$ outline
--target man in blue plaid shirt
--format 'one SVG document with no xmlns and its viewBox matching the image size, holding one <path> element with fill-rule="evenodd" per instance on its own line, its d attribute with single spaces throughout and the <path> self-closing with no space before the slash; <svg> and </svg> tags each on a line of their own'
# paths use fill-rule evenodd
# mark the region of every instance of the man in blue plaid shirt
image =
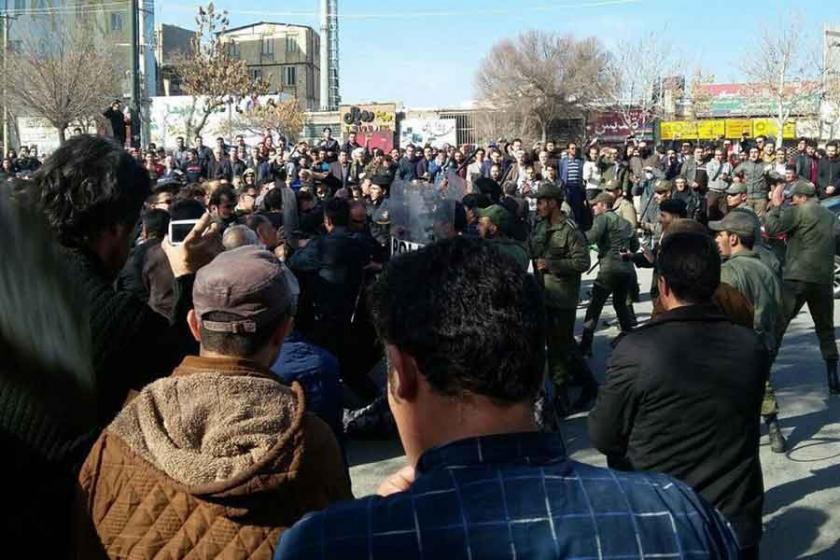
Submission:
<svg viewBox="0 0 840 560">
<path fill-rule="evenodd" d="M 388 397 L 410 465 L 384 482 L 377 496 L 337 504 L 304 518 L 281 537 L 275 559 L 426 559 L 567 558 L 617 559 L 622 558 L 738 559 L 736 539 L 724 519 L 689 487 L 667 476 L 620 472 L 589 466 L 567 459 L 561 435 L 537 432 L 531 407 L 542 382 L 544 366 L 544 317 L 540 291 L 534 279 L 485 241 L 456 238 L 394 259 L 371 291 L 371 306 L 376 327 L 386 346 L 390 365 Z"/>
</svg>

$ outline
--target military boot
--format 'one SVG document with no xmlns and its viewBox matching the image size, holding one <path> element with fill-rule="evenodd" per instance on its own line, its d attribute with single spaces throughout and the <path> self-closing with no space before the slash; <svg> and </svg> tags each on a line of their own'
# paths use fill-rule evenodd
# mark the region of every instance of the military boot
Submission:
<svg viewBox="0 0 840 560">
<path fill-rule="evenodd" d="M 775 416 L 765 418 L 771 450 L 775 453 L 785 453 L 787 446 L 786 441 L 781 431 L 777 417 Z"/>
<path fill-rule="evenodd" d="M 830 361 L 826 362 L 827 370 L 827 376 L 829 393 L 833 395 L 840 394 L 840 379 L 838 379 L 838 365 L 837 361 Z"/>
</svg>

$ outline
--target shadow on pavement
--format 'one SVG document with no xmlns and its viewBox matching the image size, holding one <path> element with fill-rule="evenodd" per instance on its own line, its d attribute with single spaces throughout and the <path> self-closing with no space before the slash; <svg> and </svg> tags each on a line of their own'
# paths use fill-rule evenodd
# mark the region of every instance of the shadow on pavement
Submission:
<svg viewBox="0 0 840 560">
<path fill-rule="evenodd" d="M 817 492 L 836 487 L 840 478 L 840 463 L 831 466 L 811 471 L 811 476 L 795 480 L 770 488 L 765 492 L 764 507 L 764 516 L 770 515 L 789 505 L 797 502 Z M 805 528 L 805 525 L 788 525 L 787 527 Z M 781 515 L 783 516 L 793 510 L 799 508 L 792 508 Z M 769 525 L 777 524 L 775 518 Z"/>
<path fill-rule="evenodd" d="M 832 546 L 816 553 L 806 555 L 812 544 L 818 537 L 821 528 L 828 520 L 828 515 L 824 512 L 813 508 L 803 507 L 794 507 L 784 512 L 769 522 L 766 528 L 767 533 L 776 532 L 787 537 L 770 542 L 766 539 L 761 543 L 761 560 L 790 560 L 794 559 L 813 560 L 826 560 L 840 558 L 840 540 L 834 542 Z M 796 536 L 792 535 L 788 529 L 796 526 Z"/>
</svg>

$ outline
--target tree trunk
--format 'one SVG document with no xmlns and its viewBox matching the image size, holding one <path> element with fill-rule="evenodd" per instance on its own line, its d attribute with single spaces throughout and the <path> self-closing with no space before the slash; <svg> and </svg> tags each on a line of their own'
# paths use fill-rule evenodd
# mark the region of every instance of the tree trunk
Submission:
<svg viewBox="0 0 840 560">
<path fill-rule="evenodd" d="M 205 107 L 203 110 L 202 116 L 195 128 L 194 132 L 194 136 L 199 136 L 207 122 L 209 116 L 213 111 L 213 109 L 209 107 Z"/>
<path fill-rule="evenodd" d="M 192 142 L 195 137 L 193 122 L 197 100 L 193 97 L 188 113 L 185 123 L 185 135 L 188 142 Z"/>
<path fill-rule="evenodd" d="M 58 125 L 56 127 L 58 131 L 59 140 L 60 144 L 64 143 L 66 139 L 65 131 L 67 127 L 67 125 Z"/>
</svg>

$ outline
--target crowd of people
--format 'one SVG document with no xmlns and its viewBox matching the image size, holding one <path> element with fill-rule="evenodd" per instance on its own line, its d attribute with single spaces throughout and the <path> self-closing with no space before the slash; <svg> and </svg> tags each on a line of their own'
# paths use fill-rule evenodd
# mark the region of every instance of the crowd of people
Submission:
<svg viewBox="0 0 840 560">
<path fill-rule="evenodd" d="M 170 150 L 152 145 L 141 151 L 95 135 L 75 134 L 42 164 L 29 150 L 6 154 L 8 194 L 2 199 L 0 229 L 11 243 L 2 259 L 24 279 L 0 278 L 32 304 L 33 320 L 15 323 L 16 305 L 4 309 L 0 332 L 11 364 L 3 375 L 2 431 L 13 452 L 22 506 L 3 528 L 63 556 L 119 558 L 139 556 L 249 558 L 391 558 L 404 553 L 426 558 L 591 557 L 666 555 L 689 558 L 758 558 L 764 485 L 758 455 L 762 417 L 774 452 L 786 451 L 770 374 L 788 325 L 807 302 L 820 344 L 830 394 L 840 394 L 833 320 L 833 269 L 838 219 L 818 201 L 840 193 L 840 160 L 836 141 L 821 149 L 805 138 L 788 150 L 765 137 L 655 145 L 631 137 L 622 145 L 498 142 L 485 146 L 404 146 L 385 153 L 351 131 L 340 140 L 327 128 L 319 142 L 293 142 L 268 134 L 250 147 L 242 136 L 205 145 L 201 135 Z M 456 182 L 463 190 L 447 223 L 435 227 L 436 242 L 408 254 L 391 254 L 392 191 L 403 185 L 445 191 Z M 353 501 L 344 449 L 346 440 L 372 430 L 399 435 L 409 464 L 384 482 L 377 496 Z M 556 420 L 587 410 L 591 443 L 607 457 L 608 470 L 568 460 Z M 610 296 L 620 330 L 600 387 L 587 361 Z M 652 317 L 644 322 L 633 309 L 641 296 L 637 268 L 653 268 Z M 384 390 L 369 374 L 383 360 L 388 371 Z M 38 354 L 28 340 L 51 336 L 48 349 Z M 580 341 L 575 336 L 577 309 L 587 307 Z M 582 295 L 583 276 L 598 269 L 590 289 Z"/>
</svg>

